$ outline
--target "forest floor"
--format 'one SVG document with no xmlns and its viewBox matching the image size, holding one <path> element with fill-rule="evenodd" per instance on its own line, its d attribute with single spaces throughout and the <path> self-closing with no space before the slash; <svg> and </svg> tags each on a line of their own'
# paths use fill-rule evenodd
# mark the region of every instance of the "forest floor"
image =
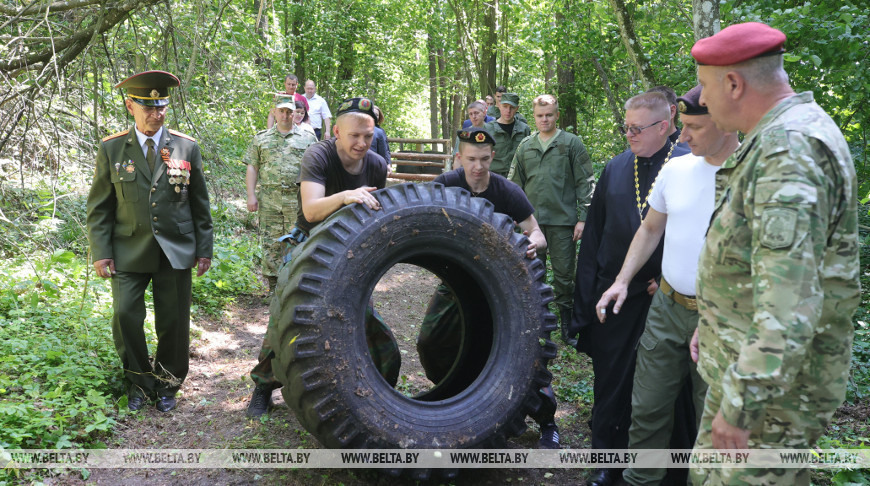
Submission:
<svg viewBox="0 0 870 486">
<path fill-rule="evenodd" d="M 256 360 L 269 318 L 267 300 L 261 295 L 242 298 L 227 308 L 222 316 L 196 320 L 192 327 L 190 371 L 178 397 L 178 408 L 167 415 L 149 407 L 121 419 L 107 443 L 110 448 L 137 449 L 276 449 L 321 448 L 320 443 L 302 427 L 277 390 L 273 394 L 275 407 L 268 417 L 252 421 L 244 415 L 254 386 L 248 375 Z M 157 485 L 197 485 L 276 484 L 318 486 L 398 485 L 415 484 L 412 480 L 390 477 L 376 470 L 339 469 L 93 469 L 85 481 L 80 474 L 71 472 L 45 479 L 44 484 Z M 438 280 L 432 273 L 414 265 L 398 264 L 386 273 L 377 285 L 373 295 L 376 307 L 394 332 L 402 354 L 401 379 L 397 389 L 404 393 L 415 393 L 431 387 L 418 360 L 415 345 L 418 329 Z M 483 485 L 542 485 L 573 486 L 585 484 L 589 471 L 581 469 L 505 469 L 462 470 L 457 478 L 449 481 L 434 479 L 424 484 Z M 560 402 L 556 416 L 563 448 L 588 448 L 589 404 Z M 855 406 L 843 404 L 828 430 L 865 430 L 870 408 L 864 399 Z M 509 441 L 508 448 L 525 449 L 536 448 L 539 437 L 537 425 L 527 417 L 528 430 L 522 435 Z M 592 368 L 586 357 L 581 355 L 571 357 L 582 368 Z M 550 366 L 574 350 L 567 350 L 558 339 L 560 356 Z"/>
<path fill-rule="evenodd" d="M 145 449 L 288 449 L 321 447 L 315 438 L 302 427 L 277 390 L 273 394 L 275 407 L 267 419 L 251 420 L 244 415 L 254 386 L 247 373 L 255 364 L 268 321 L 268 304 L 263 296 L 249 296 L 227 308 L 222 317 L 194 321 L 192 328 L 190 371 L 178 397 L 178 408 L 167 415 L 149 407 L 120 420 L 108 444 L 110 448 Z M 45 484 L 140 484 L 229 485 L 233 484 L 346 485 L 375 485 L 414 484 L 410 480 L 394 478 L 373 470 L 333 469 L 92 469 L 86 481 L 66 475 L 47 480 Z M 414 393 L 432 385 L 423 374 L 415 349 L 416 336 L 430 298 L 438 282 L 437 277 L 420 267 L 399 263 L 380 280 L 374 292 L 376 307 L 395 334 L 402 356 L 402 374 L 408 381 L 398 384 L 400 391 Z M 458 478 L 448 481 L 434 479 L 427 484 L 483 485 L 583 485 L 588 471 L 580 469 L 481 469 L 461 471 Z M 563 448 L 588 448 L 588 411 L 570 403 L 559 403 L 557 418 Z M 538 426 L 527 418 L 528 431 L 508 443 L 511 448 L 537 448 Z"/>
</svg>

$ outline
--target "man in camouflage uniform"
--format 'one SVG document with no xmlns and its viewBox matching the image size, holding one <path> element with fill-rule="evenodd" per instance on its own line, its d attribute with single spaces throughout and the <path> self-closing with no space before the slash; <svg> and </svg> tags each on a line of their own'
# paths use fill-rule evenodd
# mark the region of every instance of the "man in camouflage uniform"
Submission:
<svg viewBox="0 0 870 486">
<path fill-rule="evenodd" d="M 530 135 L 530 128 L 525 122 L 516 117 L 519 100 L 519 96 L 513 93 L 504 93 L 501 97 L 499 108 L 502 116 L 493 121 L 485 123 L 484 128 L 496 141 L 495 152 L 490 171 L 507 178 L 517 147 L 522 140 Z"/>
<path fill-rule="evenodd" d="M 533 100 L 533 111 L 537 132 L 521 142 L 516 150 L 510 170 L 510 180 L 521 187 L 538 213 L 537 217 L 549 247 L 539 255 L 544 264 L 549 256 L 553 271 L 554 301 L 559 312 L 562 340 L 573 347 L 577 340 L 568 337 L 568 328 L 571 321 L 576 263 L 576 243 L 582 235 L 594 180 L 591 161 L 583 143 L 576 135 L 558 129 L 558 101 L 551 95 L 540 95 Z"/>
<path fill-rule="evenodd" d="M 785 34 L 758 22 L 733 25 L 695 44 L 691 52 L 698 63 L 698 77 L 703 88 L 701 99 L 719 128 L 747 133 L 741 147 L 722 167 L 717 176 L 723 183 L 699 263 L 698 285 L 700 354 L 697 368 L 709 386 L 696 449 L 809 448 L 817 441 L 845 396 L 853 334 L 852 315 L 860 300 L 856 176 L 847 144 L 835 123 L 813 100 L 812 92 L 794 93 L 781 63 Z M 808 469 L 777 468 L 761 469 L 719 468 L 709 469 L 698 466 L 692 470 L 694 484 L 809 484 Z"/>
<path fill-rule="evenodd" d="M 274 112 L 277 124 L 256 134 L 243 159 L 247 166 L 246 180 L 247 198 L 247 209 L 251 212 L 259 212 L 259 224 L 262 249 L 262 274 L 268 281 L 270 294 L 274 289 L 277 281 L 278 270 L 282 262 L 285 245 L 277 239 L 290 232 L 294 225 L 298 209 L 297 203 L 298 193 L 297 179 L 303 154 L 306 148 L 317 141 L 316 137 L 293 123 L 293 112 L 295 104 L 291 96 L 277 98 Z M 259 198 L 256 190 L 258 182 L 260 187 Z"/>
</svg>

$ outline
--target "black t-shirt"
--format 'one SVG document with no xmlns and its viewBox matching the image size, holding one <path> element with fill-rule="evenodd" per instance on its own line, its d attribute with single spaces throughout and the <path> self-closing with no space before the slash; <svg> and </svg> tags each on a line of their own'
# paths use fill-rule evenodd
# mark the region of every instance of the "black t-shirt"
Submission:
<svg viewBox="0 0 870 486">
<path fill-rule="evenodd" d="M 500 175 L 490 172 L 490 180 L 487 189 L 475 197 L 484 198 L 492 203 L 496 212 L 505 214 L 512 218 L 515 222 L 519 223 L 525 220 L 534 213 L 534 208 L 523 191 L 519 186 Z M 465 177 L 465 172 L 463 168 L 459 168 L 440 175 L 433 180 L 448 187 L 459 187 L 471 192 Z"/>
<path fill-rule="evenodd" d="M 515 126 L 516 121 L 514 121 L 509 124 L 503 124 L 499 122 L 497 122 L 500 127 L 509 135 L 511 135 Z"/>
<path fill-rule="evenodd" d="M 347 190 L 354 189 L 364 186 L 371 186 L 380 189 L 384 188 L 386 183 L 387 168 L 385 160 L 379 155 L 369 150 L 363 160 L 362 169 L 359 174 L 351 174 L 345 170 L 340 159 L 337 151 L 335 139 L 328 139 L 316 143 L 310 146 L 303 155 L 301 168 L 298 180 L 299 185 L 304 181 L 317 182 L 325 187 L 325 197 Z M 301 195 L 300 191 L 296 225 L 308 234 L 317 224 L 311 223 L 305 219 L 302 209 Z"/>
</svg>

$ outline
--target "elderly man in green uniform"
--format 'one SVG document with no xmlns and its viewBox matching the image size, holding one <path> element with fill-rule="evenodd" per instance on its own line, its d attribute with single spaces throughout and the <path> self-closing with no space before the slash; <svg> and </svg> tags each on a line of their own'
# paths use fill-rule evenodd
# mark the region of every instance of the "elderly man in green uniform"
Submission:
<svg viewBox="0 0 870 486">
<path fill-rule="evenodd" d="M 97 275 L 112 280 L 113 306 L 112 335 L 127 379 L 131 383 L 127 396 L 129 410 L 140 410 L 149 399 L 157 397 L 156 408 L 163 413 L 176 407 L 175 396 L 188 371 L 191 268 L 197 266 L 197 276 L 203 275 L 210 267 L 213 245 L 212 221 L 199 146 L 190 136 L 163 127 L 169 100 L 169 89 L 180 85 L 177 77 L 164 71 L 147 71 L 130 77 L 115 87 L 128 90 L 125 105 L 135 122 L 132 128 L 104 138 L 97 153 L 95 175 L 87 200 L 87 225 L 92 257 Z M 153 291 L 155 326 L 158 342 L 152 367 L 143 328 L 146 313 L 144 297 L 149 282 Z"/>
<path fill-rule="evenodd" d="M 845 397 L 853 334 L 852 315 L 860 301 L 856 176 L 847 144 L 834 121 L 814 102 L 812 92 L 794 93 L 783 68 L 784 33 L 761 23 L 745 23 L 731 26 L 695 44 L 691 51 L 698 64 L 698 79 L 703 88 L 701 98 L 717 126 L 725 131 L 738 130 L 746 134 L 741 148 L 723 164 L 717 177 L 724 181 L 699 262 L 698 297 L 700 318 L 698 370 L 709 386 L 696 449 L 812 448 Z M 788 468 L 704 468 L 699 465 L 692 470 L 694 484 L 809 484 L 809 470 Z"/>
<path fill-rule="evenodd" d="M 495 152 L 490 171 L 507 178 L 512 161 L 518 145 L 524 138 L 530 135 L 530 129 L 528 125 L 515 117 L 518 108 L 519 96 L 513 93 L 503 93 L 499 106 L 501 116 L 495 120 L 484 124 L 484 128 L 495 140 Z"/>
<path fill-rule="evenodd" d="M 573 346 L 577 340 L 568 337 L 568 328 L 571 321 L 576 263 L 576 242 L 581 238 L 594 182 L 591 160 L 580 138 L 557 127 L 558 114 L 558 102 L 553 95 L 540 95 L 533 100 L 533 110 L 537 132 L 520 143 L 513 158 L 509 179 L 522 187 L 538 214 L 537 218 L 548 244 L 547 250 L 540 253 L 539 258 L 546 263 L 548 254 L 553 268 L 554 301 L 559 312 L 562 340 Z"/>
<path fill-rule="evenodd" d="M 292 122 L 295 103 L 292 96 L 282 96 L 277 99 L 273 112 L 277 121 L 274 126 L 256 134 L 243 159 L 247 166 L 246 183 L 248 212 L 259 212 L 259 225 L 262 250 L 262 274 L 267 279 L 270 293 L 274 291 L 277 281 L 278 270 L 283 261 L 283 256 L 286 245 L 277 239 L 289 233 L 294 225 L 298 209 L 298 187 L 296 183 L 304 151 L 318 139 Z M 258 182 L 260 187 L 259 198 L 256 190 Z"/>
</svg>

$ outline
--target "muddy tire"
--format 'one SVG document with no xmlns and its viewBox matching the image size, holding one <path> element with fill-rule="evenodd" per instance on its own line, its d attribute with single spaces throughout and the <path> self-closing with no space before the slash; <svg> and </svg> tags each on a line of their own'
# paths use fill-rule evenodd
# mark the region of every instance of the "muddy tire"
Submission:
<svg viewBox="0 0 870 486">
<path fill-rule="evenodd" d="M 281 393 L 303 426 L 327 448 L 502 448 L 508 438 L 525 432 L 525 417 L 541 405 L 536 391 L 551 382 L 547 364 L 557 352 L 549 338 L 557 323 L 547 307 L 554 294 L 544 282 L 546 270 L 540 261 L 523 256 L 529 240 L 514 231 L 514 223 L 484 199 L 471 197 L 467 191 L 433 183 L 417 184 L 403 183 L 374 193 L 383 208 L 375 212 L 361 205 L 345 207 L 320 224 L 279 275 L 278 296 L 272 303 L 272 314 L 277 319 L 273 347 L 277 353 L 273 370 L 284 386 Z M 363 325 L 366 304 L 382 275 L 397 263 L 415 264 L 432 272 L 457 294 L 464 320 L 462 348 L 448 376 L 428 392 L 410 399 L 389 386 L 376 369 L 368 353 Z M 410 470 L 415 477 L 426 477 L 428 471 Z"/>
</svg>

